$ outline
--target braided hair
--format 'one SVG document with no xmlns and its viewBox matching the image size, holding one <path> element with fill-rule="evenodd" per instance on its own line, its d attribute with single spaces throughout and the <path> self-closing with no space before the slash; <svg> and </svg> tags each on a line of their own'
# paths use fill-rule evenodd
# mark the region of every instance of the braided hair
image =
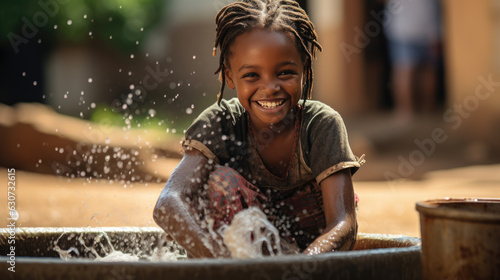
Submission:
<svg viewBox="0 0 500 280">
<path fill-rule="evenodd" d="M 217 97 L 217 104 L 221 102 L 226 83 L 225 70 L 228 63 L 229 48 L 237 36 L 257 28 L 262 28 L 277 31 L 289 32 L 294 37 L 300 53 L 303 58 L 305 79 L 303 86 L 302 98 L 305 100 L 311 98 L 313 77 L 312 60 L 315 56 L 315 52 L 322 49 L 318 41 L 314 26 L 307 15 L 295 0 L 243 0 L 228 5 L 222 8 L 218 13 L 216 17 L 216 38 L 213 53 L 214 57 L 216 55 L 217 47 L 219 47 L 221 52 L 219 62 L 219 66 L 215 73 L 221 78 L 221 86 L 220 91 Z"/>
</svg>

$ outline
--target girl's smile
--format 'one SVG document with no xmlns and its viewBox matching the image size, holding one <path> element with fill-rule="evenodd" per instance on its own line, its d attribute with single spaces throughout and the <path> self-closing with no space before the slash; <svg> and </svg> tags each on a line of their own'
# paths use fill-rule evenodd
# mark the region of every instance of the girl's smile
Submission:
<svg viewBox="0 0 500 280">
<path fill-rule="evenodd" d="M 294 39 L 285 32 L 256 29 L 237 36 L 231 47 L 229 55 L 229 64 L 225 72 L 229 88 L 236 89 L 239 101 L 249 114 L 253 125 L 258 129 L 264 128 L 281 122 L 296 106 L 302 94 L 303 68 L 303 62 Z M 293 122 L 286 121 L 285 128 L 293 128 Z"/>
</svg>

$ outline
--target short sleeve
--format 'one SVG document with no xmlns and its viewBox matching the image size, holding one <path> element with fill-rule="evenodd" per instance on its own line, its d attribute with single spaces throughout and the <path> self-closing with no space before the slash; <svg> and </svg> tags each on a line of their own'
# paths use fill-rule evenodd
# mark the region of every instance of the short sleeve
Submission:
<svg viewBox="0 0 500 280">
<path fill-rule="evenodd" d="M 220 105 L 215 104 L 209 107 L 197 117 L 190 127 L 186 131 L 182 146 L 196 149 L 203 153 L 208 158 L 213 160 L 220 165 L 231 160 L 237 160 L 233 157 L 238 154 L 237 151 L 238 144 L 242 145 L 245 134 L 243 109 L 237 100 L 232 99 L 228 101 L 222 100 Z"/>
<path fill-rule="evenodd" d="M 308 164 L 318 184 L 329 176 L 343 169 L 351 169 L 352 175 L 356 172 L 363 162 L 363 158 L 359 159 L 354 155 L 350 147 L 345 125 L 340 115 L 336 111 L 324 104 L 317 102 L 309 109 L 308 120 L 306 129 L 307 145 L 305 153 Z"/>
</svg>

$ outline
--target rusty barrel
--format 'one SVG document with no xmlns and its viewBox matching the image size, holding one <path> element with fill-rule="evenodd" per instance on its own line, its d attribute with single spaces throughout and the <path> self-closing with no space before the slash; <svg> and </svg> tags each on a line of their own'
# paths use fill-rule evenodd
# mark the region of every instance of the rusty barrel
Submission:
<svg viewBox="0 0 500 280">
<path fill-rule="evenodd" d="M 455 199 L 445 198 L 418 202 L 415 207 L 420 214 L 422 249 L 422 273 L 423 279 L 500 279 L 500 199 L 487 198 L 465 199 Z"/>
</svg>

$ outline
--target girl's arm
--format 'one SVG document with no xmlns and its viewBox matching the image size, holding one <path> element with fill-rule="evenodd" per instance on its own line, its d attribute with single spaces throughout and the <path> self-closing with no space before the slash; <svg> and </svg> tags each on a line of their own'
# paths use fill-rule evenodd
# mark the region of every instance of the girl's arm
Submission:
<svg viewBox="0 0 500 280">
<path fill-rule="evenodd" d="M 356 240 L 357 232 L 357 218 L 355 206 L 355 197 L 351 177 L 350 169 L 346 169 L 335 173 L 325 179 L 320 183 L 323 199 L 325 219 L 326 219 L 326 227 L 322 234 L 303 252 L 307 254 L 317 254 L 327 252 L 351 249 Z"/>
<path fill-rule="evenodd" d="M 186 151 L 181 161 L 170 177 L 157 202 L 153 215 L 155 221 L 165 232 L 188 252 L 188 256 L 198 258 L 229 257 L 230 253 L 223 244 L 219 234 L 211 234 L 207 228 L 202 226 L 206 221 L 200 221 L 200 213 L 203 209 L 197 209 L 199 196 L 204 184 L 206 183 L 209 173 L 213 166 L 205 156 L 197 150 L 192 149 Z"/>
</svg>

